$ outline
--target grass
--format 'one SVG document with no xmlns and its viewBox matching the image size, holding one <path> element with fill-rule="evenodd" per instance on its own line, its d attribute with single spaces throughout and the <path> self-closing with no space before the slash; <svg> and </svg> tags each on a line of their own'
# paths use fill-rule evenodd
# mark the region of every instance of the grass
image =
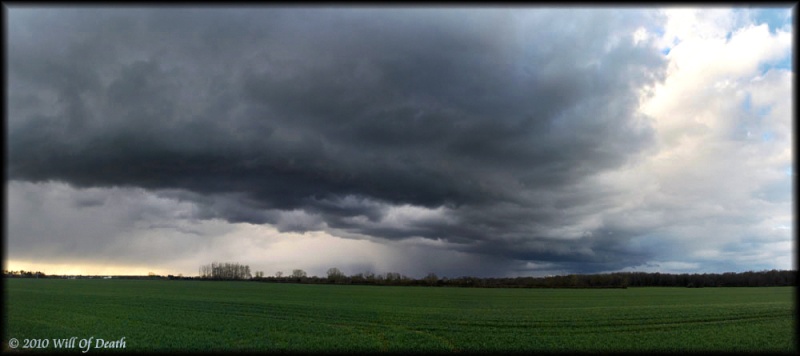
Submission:
<svg viewBox="0 0 800 356">
<path fill-rule="evenodd" d="M 100 338 L 114 341 L 126 336 L 126 351 L 200 351 L 231 350 L 329 352 L 457 352 L 490 351 L 559 352 L 796 352 L 793 287 L 731 288 L 641 288 L 592 290 L 580 289 L 496 289 L 277 284 L 246 282 L 211 282 L 195 281 L 6 279 L 4 349 L 10 339 Z"/>
</svg>

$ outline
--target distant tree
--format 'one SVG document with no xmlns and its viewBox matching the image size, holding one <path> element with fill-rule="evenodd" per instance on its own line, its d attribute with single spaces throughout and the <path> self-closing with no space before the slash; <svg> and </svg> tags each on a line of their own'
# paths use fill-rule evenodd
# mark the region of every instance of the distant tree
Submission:
<svg viewBox="0 0 800 356">
<path fill-rule="evenodd" d="M 391 272 L 387 272 L 384 279 L 387 284 L 398 284 L 401 278 L 401 277 L 400 273 Z"/>
<path fill-rule="evenodd" d="M 333 267 L 329 269 L 328 268 L 327 274 L 329 278 L 334 277 L 342 276 L 343 274 L 338 268 L 334 267 Z"/>
<path fill-rule="evenodd" d="M 356 284 L 365 284 L 366 280 L 363 273 L 360 273 L 350 276 L 350 279 L 351 283 Z"/>
<path fill-rule="evenodd" d="M 294 269 L 292 273 L 292 277 L 295 278 L 303 278 L 307 277 L 307 275 L 305 271 L 301 269 Z"/>
<path fill-rule="evenodd" d="M 567 279 L 566 277 L 567 282 L 564 284 L 569 287 L 576 288 L 580 286 L 580 280 L 578 276 L 574 274 L 570 274 Z"/>
<path fill-rule="evenodd" d="M 277 278 L 281 278 L 283 276 L 283 272 L 281 271 L 279 271 L 275 273 L 275 275 Z"/>
<path fill-rule="evenodd" d="M 200 278 L 205 278 L 203 279 L 210 278 L 211 278 L 212 274 L 211 265 L 202 265 L 199 270 Z"/>
<path fill-rule="evenodd" d="M 337 268 L 333 267 L 333 268 L 328 269 L 327 274 L 329 283 L 330 282 L 342 282 L 344 279 L 345 275 Z"/>
<path fill-rule="evenodd" d="M 438 282 L 438 276 L 434 273 L 430 272 L 432 273 L 428 273 L 424 280 L 428 285 L 436 285 Z"/>
</svg>

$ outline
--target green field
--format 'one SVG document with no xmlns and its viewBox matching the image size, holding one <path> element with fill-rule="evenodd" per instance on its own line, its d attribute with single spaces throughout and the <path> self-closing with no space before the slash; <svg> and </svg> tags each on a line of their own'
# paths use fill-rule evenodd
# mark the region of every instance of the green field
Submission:
<svg viewBox="0 0 800 356">
<path fill-rule="evenodd" d="M 96 280 L 6 279 L 4 351 L 10 339 L 50 339 L 47 351 L 54 351 L 52 339 L 63 338 L 118 340 L 125 336 L 125 351 L 155 350 L 176 351 L 232 350 L 338 352 L 422 351 L 426 352 L 471 351 L 542 351 L 551 352 L 600 351 L 622 352 L 657 351 L 795 352 L 794 287 L 728 288 L 641 288 L 592 290 L 582 289 L 497 289 L 278 284 L 265 283 L 144 280 Z"/>
</svg>

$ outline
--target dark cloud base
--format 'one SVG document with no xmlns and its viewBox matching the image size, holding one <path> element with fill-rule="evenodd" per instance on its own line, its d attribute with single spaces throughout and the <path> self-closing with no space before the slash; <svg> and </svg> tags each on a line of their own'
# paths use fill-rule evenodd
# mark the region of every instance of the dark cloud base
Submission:
<svg viewBox="0 0 800 356">
<path fill-rule="evenodd" d="M 103 10 L 84 8 L 77 10 L 15 10 L 9 18 L 9 72 L 8 179 L 24 181 L 63 181 L 77 187 L 137 187 L 193 201 L 199 218 L 221 218 L 232 222 L 271 223 L 295 231 L 325 229 L 392 240 L 416 237 L 445 240 L 462 246 L 463 251 L 519 260 L 556 262 L 573 271 L 609 270 L 642 263 L 647 257 L 625 250 L 623 242 L 637 232 L 623 230 L 612 239 L 567 239 L 546 234 L 552 228 L 577 224 L 582 217 L 574 209 L 610 197 L 611 193 L 576 187 L 595 174 L 620 167 L 651 145 L 653 132 L 636 112 L 640 87 L 662 79 L 665 63 L 654 47 L 634 44 L 631 35 L 638 26 L 652 26 L 653 15 L 630 10 L 579 11 L 548 9 L 515 10 L 327 9 L 211 9 Z M 388 211 L 403 206 L 425 207 L 427 212 L 401 226 L 387 223 Z M 281 223 L 281 212 L 296 210 L 308 215 L 307 223 Z M 94 200 L 77 203 L 89 207 Z"/>
</svg>

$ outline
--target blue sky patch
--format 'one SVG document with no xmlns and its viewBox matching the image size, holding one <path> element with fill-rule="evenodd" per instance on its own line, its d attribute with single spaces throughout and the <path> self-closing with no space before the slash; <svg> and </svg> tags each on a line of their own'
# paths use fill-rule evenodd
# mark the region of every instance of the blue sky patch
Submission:
<svg viewBox="0 0 800 356">
<path fill-rule="evenodd" d="M 750 93 L 746 93 L 743 101 L 742 106 L 745 111 L 750 112 L 752 107 L 752 102 L 751 95 Z"/>
<path fill-rule="evenodd" d="M 765 75 L 768 71 L 774 69 L 787 70 L 792 71 L 792 60 L 791 52 L 785 55 L 784 57 L 777 61 L 772 61 L 759 64 L 758 70 L 761 75 Z"/>
<path fill-rule="evenodd" d="M 756 112 L 759 117 L 763 117 L 768 116 L 772 109 L 772 106 L 770 105 L 766 105 L 758 107 L 757 112 Z"/>
<path fill-rule="evenodd" d="M 790 27 L 792 24 L 791 8 L 761 8 L 759 9 L 753 9 L 753 20 L 758 25 L 764 23 L 768 25 L 771 33 L 776 33 L 778 29 L 782 29 L 787 23 Z"/>
</svg>

